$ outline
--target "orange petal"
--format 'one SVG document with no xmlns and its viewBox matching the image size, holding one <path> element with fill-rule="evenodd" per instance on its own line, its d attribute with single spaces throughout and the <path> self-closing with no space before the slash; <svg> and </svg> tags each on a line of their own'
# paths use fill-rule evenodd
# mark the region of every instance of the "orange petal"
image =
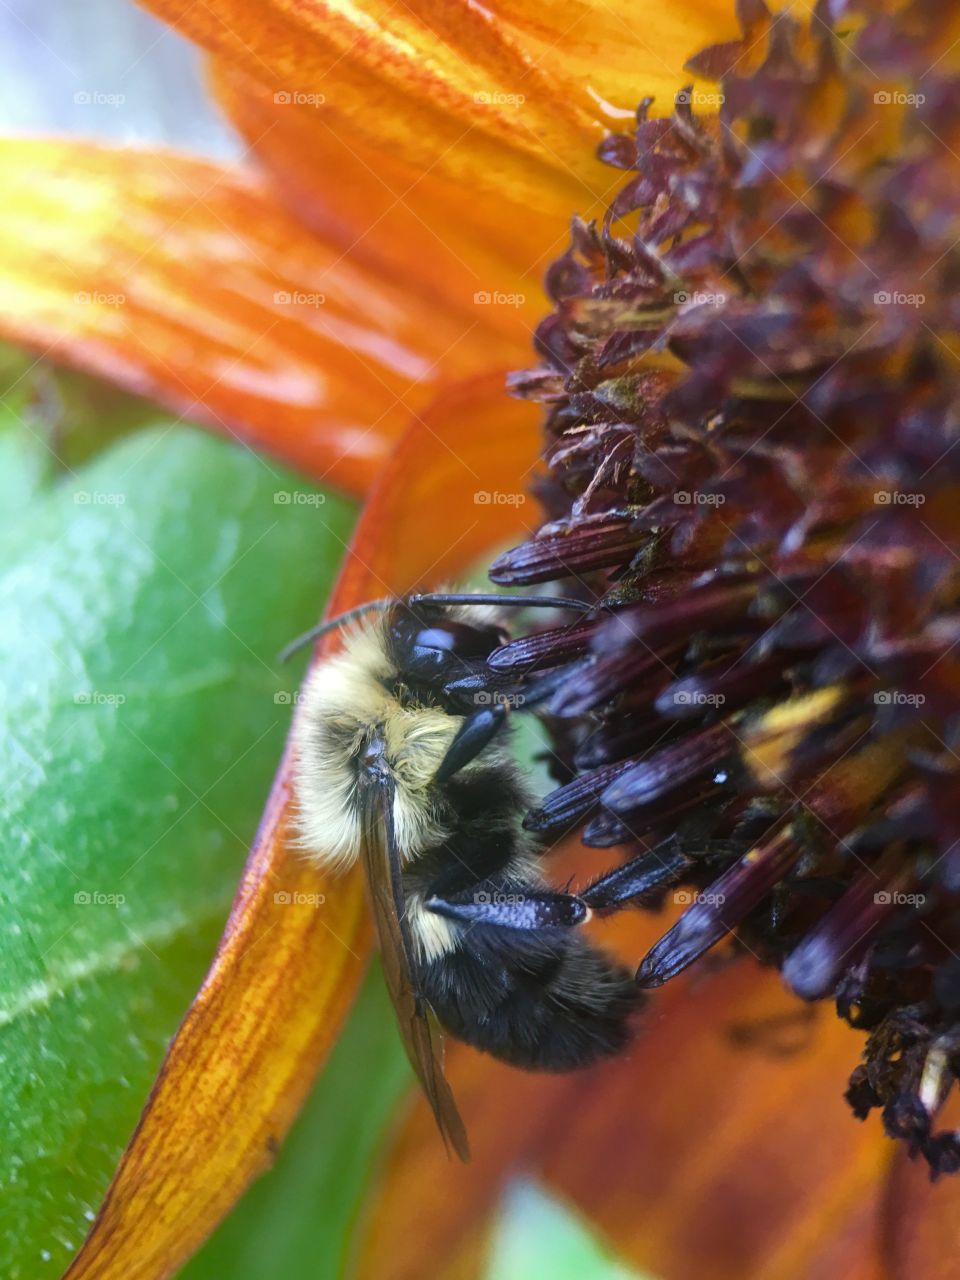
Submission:
<svg viewBox="0 0 960 1280">
<path fill-rule="evenodd" d="M 448 1160 L 433 1117 L 418 1097 L 404 1116 L 381 1176 L 371 1190 L 361 1223 L 356 1280 L 421 1280 L 425 1276 L 456 1275 L 456 1262 L 473 1239 L 477 1224 L 487 1221 L 509 1176 L 536 1167 L 536 1157 L 551 1127 L 564 1123 L 577 1098 L 570 1077 L 521 1073 L 448 1041 L 445 1066 L 469 1132 L 471 1162 L 455 1170 Z"/>
<path fill-rule="evenodd" d="M 212 64 L 213 85 L 227 113 L 273 181 L 275 191 L 294 215 L 327 238 L 341 243 L 354 261 L 453 307 L 469 310 L 478 297 L 485 321 L 514 336 L 518 344 L 516 363 L 523 366 L 531 360 L 530 333 L 548 309 L 541 282 L 547 267 L 566 247 L 572 205 L 561 209 L 521 208 L 499 194 L 490 195 L 411 165 L 397 154 L 365 145 L 358 137 L 332 127 L 323 111 L 305 112 L 275 101 L 274 92 L 220 60 Z"/>
<path fill-rule="evenodd" d="M 700 47 L 738 34 L 728 0 L 644 7 L 642 15 L 631 0 L 497 0 L 484 6 L 468 0 L 418 0 L 400 5 L 384 0 L 345 3 L 341 0 L 220 0 L 215 4 L 197 4 L 190 0 L 148 0 L 148 7 L 274 93 L 287 96 L 288 110 L 322 116 L 349 148 L 398 157 L 421 175 L 429 172 L 459 185 L 465 193 L 485 193 L 519 208 L 545 209 L 565 217 L 575 209 L 588 213 L 611 187 L 611 171 L 602 168 L 592 154 L 610 122 L 632 112 L 640 98 L 652 92 L 665 107 L 683 82 L 683 63 Z"/>
<path fill-rule="evenodd" d="M 575 1131 L 554 1140 L 542 1159 L 545 1176 L 589 1215 L 629 1260 L 677 1280 L 710 1274 L 715 1280 L 767 1276 L 785 1280 L 834 1275 L 880 1280 L 875 1214 L 882 1173 L 892 1150 L 877 1124 L 858 1124 L 841 1097 L 848 1073 L 858 1060 L 859 1040 L 827 1007 L 817 1008 L 807 1027 L 802 1020 L 811 1012 L 783 991 L 778 975 L 744 963 L 724 972 L 671 985 L 654 1004 L 650 1033 L 604 1085 L 580 1103 Z"/>
<path fill-rule="evenodd" d="M 533 328 L 545 310 L 540 282 L 548 265 L 566 248 L 571 214 L 599 212 L 624 176 L 595 162 L 594 149 L 606 126 L 598 97 L 624 105 L 627 119 L 644 92 L 659 92 L 665 106 L 682 80 L 682 61 L 695 46 L 687 42 L 734 30 L 725 3 L 712 6 L 697 5 L 694 20 L 670 7 L 657 19 L 663 30 L 638 34 L 628 5 L 505 6 L 489 20 L 474 5 L 387 6 L 412 51 L 443 41 L 463 116 L 462 134 L 453 142 L 414 127 L 410 111 L 422 111 L 428 67 L 419 63 L 407 81 L 380 46 L 396 53 L 389 28 L 344 53 L 336 25 L 285 14 L 283 4 L 256 13 L 267 24 L 296 21 L 304 43 L 284 62 L 267 35 L 255 58 L 237 61 L 218 19 L 206 21 L 193 9 L 174 12 L 198 39 L 219 52 L 212 62 L 213 85 L 231 119 L 268 172 L 292 213 L 347 248 L 352 258 L 463 308 L 476 294 L 505 299 L 490 316 L 506 326 Z M 368 62 L 390 83 L 379 88 L 392 102 L 380 112 L 349 113 L 341 99 L 342 81 Z M 481 159 L 485 136 L 496 125 L 497 164 Z M 327 91 L 319 94 L 312 78 L 325 57 Z M 490 86 L 520 79 L 525 91 L 508 93 Z M 547 135 L 558 122 L 570 133 L 564 141 Z M 446 96 L 439 124 L 451 125 Z M 468 92 L 472 76 L 489 88 Z M 516 186 L 532 177 L 537 189 Z"/>
<path fill-rule="evenodd" d="M 956 1280 L 960 1275 L 960 1182 L 955 1175 L 943 1177 L 936 1185 L 931 1183 L 926 1165 L 922 1159 L 910 1161 L 902 1148 L 896 1154 L 883 1200 L 887 1269 L 883 1280 L 912 1280 L 915 1276 L 928 1280 Z M 947 1113 L 938 1119 L 937 1129 L 957 1124 L 957 1106 L 948 1104 Z"/>
<path fill-rule="evenodd" d="M 893 1150 L 876 1123 L 857 1124 L 841 1099 L 846 1077 L 857 1058 L 858 1038 L 824 1006 L 806 1023 L 808 1010 L 784 992 L 777 975 L 745 962 L 711 973 L 705 969 L 674 982 L 652 998 L 646 1023 L 629 1055 L 601 1068 L 561 1079 L 521 1075 L 457 1046 L 450 1054 L 449 1071 L 478 1159 L 450 1187 L 449 1165 L 420 1103 L 401 1127 L 376 1198 L 371 1201 L 361 1274 L 371 1280 L 406 1280 L 443 1270 L 478 1217 L 491 1211 L 507 1177 L 520 1168 L 539 1175 L 586 1213 L 626 1261 L 672 1280 L 776 1277 L 783 1280 L 843 1275 L 853 1280 L 881 1280 L 879 1205 L 883 1174 Z M 633 960 L 664 922 L 632 919 L 614 924 L 621 941 L 634 930 Z M 414 1213 L 422 1230 L 402 1231 Z"/>
<path fill-rule="evenodd" d="M 308 864 L 289 844 L 290 803 L 289 754 L 282 763 L 218 955 L 170 1050 L 146 1108 L 87 1241 L 68 1273 L 70 1280 L 157 1280 L 181 1264 L 270 1160 L 327 1053 L 358 984 L 368 950 L 369 929 L 358 876 L 330 879 Z M 363 514 L 330 606 L 331 611 L 463 570 L 483 550 L 519 532 L 522 506 L 474 502 L 476 491 L 498 489 L 503 475 L 520 475 L 535 458 L 538 436 L 535 411 L 503 398 L 499 375 L 453 389 L 415 424 L 395 451 Z M 297 906 L 295 894 L 325 894 L 324 907 Z"/>
<path fill-rule="evenodd" d="M 308 232 L 275 201 L 261 179 L 186 156 L 56 142 L 0 141 L 0 179 L 6 196 L 0 207 L 0 333 L 164 403 L 192 419 L 211 424 L 351 490 L 362 491 L 383 461 L 390 443 L 445 380 L 514 362 L 520 356 L 516 339 L 506 340 L 489 321 L 493 309 L 469 305 L 463 310 L 423 297 L 348 260 L 336 245 Z"/>
</svg>

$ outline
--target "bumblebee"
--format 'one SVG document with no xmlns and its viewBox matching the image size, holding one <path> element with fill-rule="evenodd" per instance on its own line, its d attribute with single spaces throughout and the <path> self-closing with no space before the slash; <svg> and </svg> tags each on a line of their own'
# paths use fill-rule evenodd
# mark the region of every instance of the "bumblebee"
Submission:
<svg viewBox="0 0 960 1280">
<path fill-rule="evenodd" d="M 387 982 L 405 1047 L 446 1141 L 466 1160 L 468 1149 L 464 1127 L 443 1072 L 431 1016 L 450 1034 L 506 1062 L 530 1070 L 567 1071 L 619 1052 L 629 1037 L 629 1020 L 640 998 L 633 979 L 580 933 L 591 911 L 581 897 L 547 888 L 542 871 L 543 848 L 521 824 L 533 801 L 508 749 L 507 724 L 512 707 L 533 707 L 549 690 L 549 675 L 511 693 L 490 686 L 496 678 L 486 659 L 509 638 L 503 622 L 507 606 L 586 607 L 568 600 L 447 594 L 378 601 L 313 630 L 287 652 L 335 626 L 345 626 L 342 650 L 316 664 L 307 681 L 294 731 L 294 781 L 301 843 L 319 865 L 341 871 L 360 860 L 364 868 Z"/>
</svg>

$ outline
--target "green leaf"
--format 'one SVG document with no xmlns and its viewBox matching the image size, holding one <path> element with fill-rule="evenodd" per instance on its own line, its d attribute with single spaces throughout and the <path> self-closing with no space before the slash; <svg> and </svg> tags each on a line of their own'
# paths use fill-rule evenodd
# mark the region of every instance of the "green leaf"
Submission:
<svg viewBox="0 0 960 1280">
<path fill-rule="evenodd" d="M 282 644 L 316 619 L 340 558 L 352 515 L 345 503 L 319 494 L 246 450 L 181 427 L 166 426 L 129 436 L 42 493 L 19 523 L 0 526 L 0 662 L 3 668 L 0 823 L 0 1081 L 5 1137 L 0 1152 L 0 1274 L 15 1280 L 57 1277 L 82 1238 L 142 1107 L 166 1046 L 212 955 L 281 750 L 298 676 L 274 660 Z"/>
<path fill-rule="evenodd" d="M 344 1273 L 351 1244 L 351 1230 L 372 1173 L 383 1133 L 401 1096 L 412 1086 L 412 1075 L 396 1030 L 395 1016 L 378 966 L 374 967 L 308 1103 L 286 1141 L 274 1169 L 252 1187 L 210 1241 L 179 1274 L 181 1280 L 262 1280 L 269 1276 L 334 1280 Z"/>
</svg>

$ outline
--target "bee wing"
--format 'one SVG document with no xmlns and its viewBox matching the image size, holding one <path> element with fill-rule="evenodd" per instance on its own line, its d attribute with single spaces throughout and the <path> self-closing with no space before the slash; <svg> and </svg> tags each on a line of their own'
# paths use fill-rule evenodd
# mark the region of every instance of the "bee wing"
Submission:
<svg viewBox="0 0 960 1280">
<path fill-rule="evenodd" d="M 445 1141 L 463 1161 L 469 1160 L 469 1146 L 464 1124 L 444 1073 L 437 1046 L 424 1003 L 417 993 L 416 970 L 401 877 L 400 851 L 397 845 L 393 821 L 393 787 L 387 784 L 377 788 L 377 801 L 366 807 L 362 855 L 388 990 L 395 1010 L 404 1046 Z"/>
</svg>

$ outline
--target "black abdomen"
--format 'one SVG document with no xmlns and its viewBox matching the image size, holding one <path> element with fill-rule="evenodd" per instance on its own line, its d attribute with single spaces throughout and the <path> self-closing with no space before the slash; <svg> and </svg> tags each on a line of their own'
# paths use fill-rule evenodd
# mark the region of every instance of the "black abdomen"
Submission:
<svg viewBox="0 0 960 1280">
<path fill-rule="evenodd" d="M 456 1037 L 504 1061 L 526 1069 L 567 1071 L 621 1051 L 629 1036 L 628 1020 L 641 998 L 629 972 L 611 962 L 584 938 L 566 931 L 544 931 L 525 939 L 514 932 L 478 926 L 468 932 L 456 949 L 423 966 L 420 974 L 422 993 L 445 1028 Z"/>
<path fill-rule="evenodd" d="M 642 999 L 631 974 L 613 963 L 570 927 L 506 928 L 477 919 L 469 923 L 450 922 L 459 942 L 432 960 L 421 960 L 416 977 L 420 992 L 446 1030 L 460 1039 L 511 1064 L 527 1069 L 567 1071 L 619 1052 L 628 1038 L 628 1019 Z M 457 818 L 450 834 L 441 845 L 422 853 L 403 870 L 404 891 L 426 903 L 435 896 L 455 902 L 495 903 L 501 895 L 522 899 L 541 887 L 531 882 L 531 863 L 539 862 L 535 844 L 519 825 L 530 800 L 514 768 L 504 760 L 492 760 L 458 773 L 444 788 L 444 799 Z"/>
</svg>

